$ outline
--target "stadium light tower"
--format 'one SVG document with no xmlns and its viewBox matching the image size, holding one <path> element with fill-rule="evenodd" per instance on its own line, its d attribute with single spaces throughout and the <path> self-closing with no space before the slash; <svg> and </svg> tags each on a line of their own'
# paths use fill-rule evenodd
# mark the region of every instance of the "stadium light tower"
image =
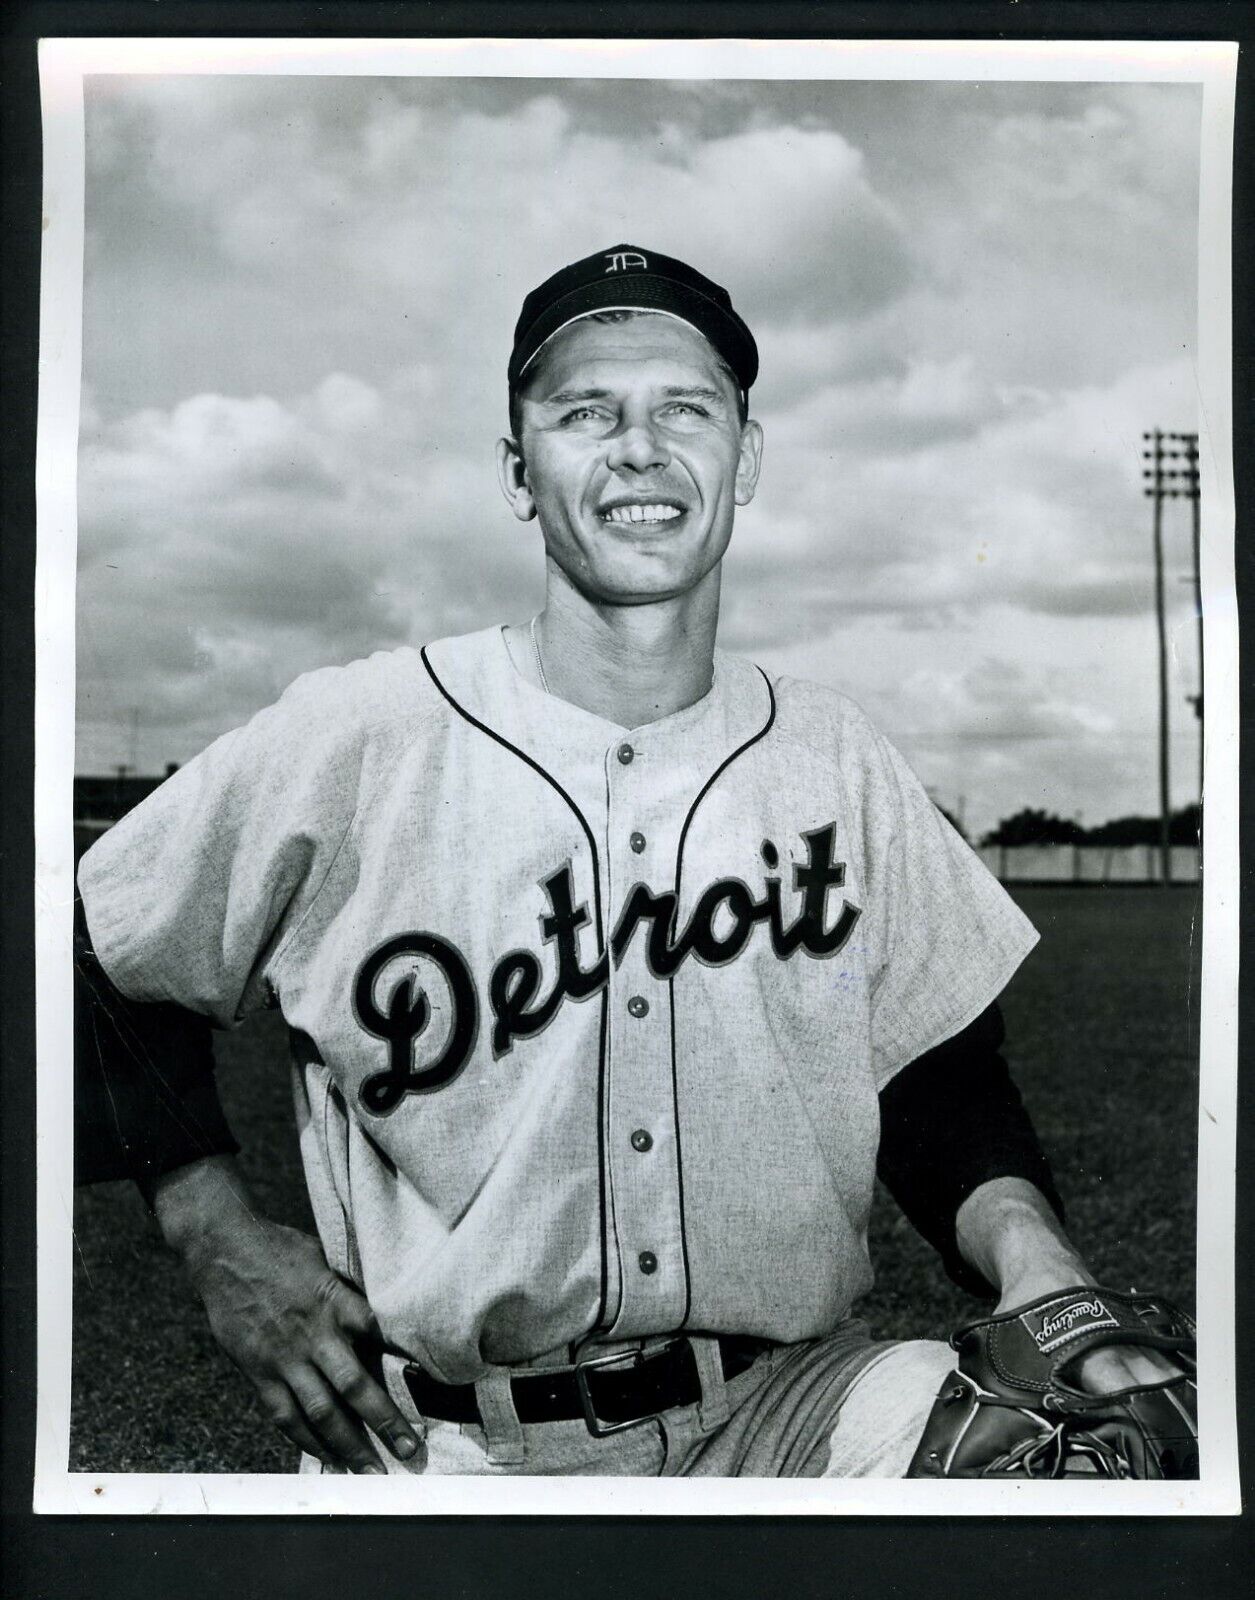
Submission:
<svg viewBox="0 0 1255 1600">
<path fill-rule="evenodd" d="M 1199 649 L 1199 692 L 1193 703 L 1200 723 L 1200 751 L 1203 708 L 1202 693 L 1202 636 L 1198 448 L 1198 434 L 1167 433 L 1157 429 L 1143 434 L 1144 444 L 1143 459 L 1151 464 L 1143 469 L 1144 494 L 1152 499 L 1155 572 L 1155 593 L 1159 656 L 1159 767 L 1161 882 L 1171 884 L 1171 813 L 1169 771 L 1169 716 L 1162 524 L 1162 502 L 1168 498 L 1187 498 L 1193 502 L 1194 569 Z M 1200 753 L 1200 803 L 1201 807 L 1201 757 Z"/>
<path fill-rule="evenodd" d="M 1205 753 L 1204 742 L 1204 640 L 1201 583 L 1201 503 L 1199 465 L 1199 437 L 1197 433 L 1184 433 L 1174 436 L 1183 446 L 1184 462 L 1181 493 L 1191 501 L 1193 576 L 1197 632 L 1198 678 L 1197 694 L 1189 698 L 1194 707 L 1199 726 L 1199 769 L 1198 788 L 1200 811 L 1200 825 L 1203 794 Z"/>
</svg>

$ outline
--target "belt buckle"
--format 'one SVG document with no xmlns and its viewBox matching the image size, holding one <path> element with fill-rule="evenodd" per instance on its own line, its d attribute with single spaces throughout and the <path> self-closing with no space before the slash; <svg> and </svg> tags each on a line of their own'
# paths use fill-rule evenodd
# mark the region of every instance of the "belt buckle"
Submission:
<svg viewBox="0 0 1255 1600">
<path fill-rule="evenodd" d="M 603 1438 L 640 1425 L 653 1419 L 658 1413 L 652 1412 L 617 1423 L 607 1423 L 598 1418 L 589 1389 L 587 1375 L 591 1370 L 627 1362 L 634 1367 L 643 1366 L 647 1358 L 643 1350 L 638 1348 L 630 1351 L 618 1352 L 578 1361 L 574 1367 L 577 1389 L 587 1429 L 594 1438 Z"/>
</svg>

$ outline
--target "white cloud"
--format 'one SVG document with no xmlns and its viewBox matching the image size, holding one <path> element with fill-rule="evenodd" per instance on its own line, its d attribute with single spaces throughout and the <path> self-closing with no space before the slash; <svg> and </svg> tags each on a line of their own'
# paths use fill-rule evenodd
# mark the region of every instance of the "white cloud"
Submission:
<svg viewBox="0 0 1255 1600">
<path fill-rule="evenodd" d="M 765 416 L 765 465 L 757 503 L 739 531 L 728 569 L 754 585 L 755 600 L 774 598 L 772 608 L 730 600 L 728 636 L 745 645 L 772 641 L 780 610 L 790 611 L 797 632 L 822 632 L 831 614 L 892 613 L 916 627 L 939 614 L 978 617 L 984 607 L 1011 602 L 1031 611 L 1101 617 L 1145 611 L 1149 597 L 1147 516 L 1141 493 L 1141 428 L 1150 417 L 1183 428 L 1193 422 L 1192 371 L 1186 363 L 1133 368 L 1109 388 L 1082 388 L 1047 398 L 1035 392 L 1009 395 L 982 381 L 970 361 L 907 367 L 900 375 L 815 391 L 790 410 Z"/>
<path fill-rule="evenodd" d="M 838 618 L 821 636 L 758 650 L 758 658 L 773 669 L 825 681 L 850 692 L 904 752 L 922 779 L 951 810 L 962 800 L 970 832 L 980 833 L 1027 804 L 1095 823 L 1115 814 L 1153 814 L 1157 808 L 1155 637 L 1150 615 L 1094 619 L 1035 615 L 1013 606 L 991 606 L 977 619 L 943 620 L 922 638 L 894 616 Z M 1197 724 L 1184 696 L 1195 688 L 1195 650 L 1182 617 L 1182 649 L 1170 679 L 1174 805 L 1191 800 L 1197 765 Z"/>
<path fill-rule="evenodd" d="M 142 707 L 150 763 L 186 758 L 206 739 L 241 720 L 304 669 L 505 616 L 540 598 L 538 539 L 520 533 L 497 495 L 487 448 L 482 471 L 463 459 L 425 453 L 412 400 L 333 373 L 312 392 L 291 398 L 194 396 L 167 411 L 147 410 L 95 428 L 83 451 L 80 472 L 80 627 L 81 763 L 128 725 L 132 707 Z"/>
<path fill-rule="evenodd" d="M 564 261 L 623 238 L 690 259 L 730 289 L 758 335 L 764 367 L 752 401 L 768 435 L 760 496 L 739 521 L 725 585 L 724 643 L 852 689 L 942 784 L 987 808 L 1037 802 L 1091 813 L 1134 793 L 1147 729 L 1148 521 L 1140 487 L 1142 429 L 1192 427 L 1193 216 L 1198 100 L 1188 89 L 1091 85 L 643 85 L 157 78 L 95 81 L 88 98 L 89 185 L 80 558 L 82 766 L 125 760 L 132 707 L 142 708 L 144 765 L 180 758 L 257 707 L 303 667 L 528 613 L 541 597 L 538 538 L 509 518 L 496 489 L 490 452 L 504 419 L 504 361 L 521 294 Z M 1187 590 L 1172 586 L 1177 692 L 1194 671 Z M 1178 517 L 1169 527 L 1175 578 L 1187 564 Z"/>
</svg>

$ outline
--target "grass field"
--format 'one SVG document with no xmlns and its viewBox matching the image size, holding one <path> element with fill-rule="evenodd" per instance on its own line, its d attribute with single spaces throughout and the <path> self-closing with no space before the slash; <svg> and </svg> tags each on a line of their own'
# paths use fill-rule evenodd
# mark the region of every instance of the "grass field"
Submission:
<svg viewBox="0 0 1255 1600">
<path fill-rule="evenodd" d="M 1193 1308 L 1197 1092 L 1198 896 L 1191 888 L 1017 888 L 1016 897 L 1043 934 L 1042 943 L 1003 997 L 1012 1069 L 1053 1161 L 1074 1237 L 1100 1278 L 1118 1286 L 1152 1287 Z M 249 1385 L 217 1349 L 198 1305 L 131 1186 L 113 1184 L 79 1192 L 75 1213 L 73 1412 L 69 1466 L 82 1471 L 288 1472 L 295 1469 L 294 1453 L 264 1418 Z M 283 1030 L 270 1015 L 219 1042 L 221 1090 L 260 1201 L 276 1218 L 309 1226 L 291 1117 Z M 878 1284 L 860 1308 L 880 1336 L 940 1336 L 976 1305 L 945 1279 L 932 1254 L 883 1194 L 873 1217 L 872 1249 Z"/>
</svg>

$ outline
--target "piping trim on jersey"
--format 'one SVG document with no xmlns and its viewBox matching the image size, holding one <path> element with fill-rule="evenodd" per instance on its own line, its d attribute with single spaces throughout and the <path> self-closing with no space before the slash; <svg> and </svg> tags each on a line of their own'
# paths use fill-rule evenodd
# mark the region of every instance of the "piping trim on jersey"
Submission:
<svg viewBox="0 0 1255 1600">
<path fill-rule="evenodd" d="M 683 852 L 689 829 L 699 806 L 719 778 L 736 759 L 765 737 L 774 724 L 777 708 L 774 692 L 765 672 L 757 667 L 766 688 L 769 700 L 768 716 L 762 727 L 733 751 L 713 772 L 692 802 L 680 833 L 676 856 L 675 889 L 672 936 L 678 924 Z M 676 1054 L 674 974 L 668 979 L 670 1022 L 671 1063 L 681 1243 L 685 1278 L 685 1310 L 676 1332 L 685 1328 L 691 1309 L 691 1277 L 685 1221 L 683 1169 Z"/>
<path fill-rule="evenodd" d="M 592 857 L 595 922 L 599 957 L 606 953 L 601 897 L 599 860 L 594 834 L 574 799 L 557 780 L 529 755 L 475 716 L 457 701 L 437 675 L 424 646 L 419 653 L 424 666 L 438 692 L 465 721 L 510 752 L 544 779 L 565 802 L 579 823 L 587 840 Z M 602 1329 L 608 1307 L 608 1248 L 605 1179 L 605 1065 L 609 989 L 608 983 L 601 994 L 598 1077 L 598 1156 L 601 1274 L 598 1312 L 591 1334 Z"/>
</svg>

